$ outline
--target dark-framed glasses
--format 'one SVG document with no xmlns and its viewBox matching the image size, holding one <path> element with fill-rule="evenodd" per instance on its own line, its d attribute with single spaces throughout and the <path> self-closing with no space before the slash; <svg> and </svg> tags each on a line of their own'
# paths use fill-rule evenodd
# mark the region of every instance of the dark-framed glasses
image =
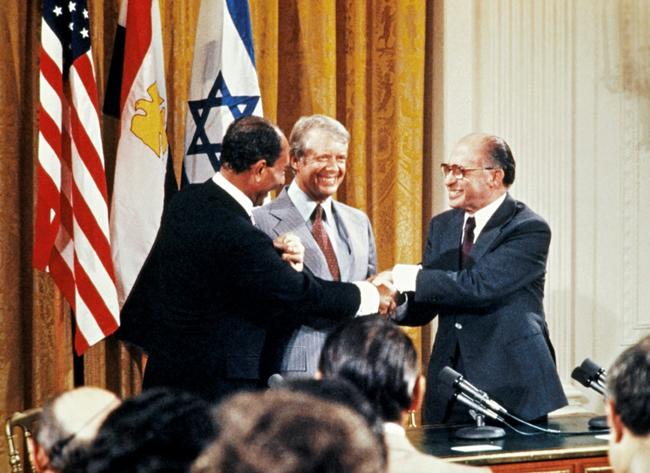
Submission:
<svg viewBox="0 0 650 473">
<path fill-rule="evenodd" d="M 460 165 L 443 163 L 440 166 L 443 177 L 446 178 L 450 172 L 455 179 L 461 179 L 465 178 L 466 173 L 476 171 L 493 170 L 498 168 L 492 167 L 470 168 L 466 168 Z"/>
</svg>

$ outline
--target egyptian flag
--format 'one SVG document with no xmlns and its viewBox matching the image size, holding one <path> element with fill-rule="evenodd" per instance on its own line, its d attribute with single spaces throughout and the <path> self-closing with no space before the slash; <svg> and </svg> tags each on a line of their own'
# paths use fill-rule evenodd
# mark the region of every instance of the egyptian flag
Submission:
<svg viewBox="0 0 650 473">
<path fill-rule="evenodd" d="M 110 231 L 112 243 L 112 256 L 115 268 L 120 308 L 124 304 L 151 249 L 159 228 L 165 200 L 176 188 L 166 130 L 168 106 L 164 70 L 160 15 L 158 0 L 122 0 L 113 58 L 104 108 L 105 113 L 119 115 L 121 125 L 116 161 L 110 220 Z"/>
</svg>

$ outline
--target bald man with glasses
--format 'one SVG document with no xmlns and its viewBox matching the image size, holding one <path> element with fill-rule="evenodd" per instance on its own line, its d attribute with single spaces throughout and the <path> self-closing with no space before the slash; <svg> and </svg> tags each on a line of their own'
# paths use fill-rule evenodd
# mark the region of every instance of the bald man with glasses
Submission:
<svg viewBox="0 0 650 473">
<path fill-rule="evenodd" d="M 428 370 L 427 387 L 423 418 L 426 423 L 463 423 L 472 421 L 466 406 L 449 399 L 449 392 L 439 389 L 437 378 L 443 367 L 450 366 L 493 397 L 511 412 L 526 420 L 543 420 L 549 412 L 567 404 L 556 369 L 554 352 L 545 319 L 543 303 L 546 264 L 551 235 L 548 224 L 524 204 L 512 198 L 507 191 L 515 178 L 515 162 L 508 144 L 500 137 L 476 132 L 462 138 L 452 151 L 449 162 L 441 165 L 451 209 L 434 217 L 431 222 L 422 266 L 396 265 L 391 273 L 381 273 L 380 278 L 391 278 L 399 291 L 406 294 L 407 303 L 394 317 L 399 324 L 413 326 L 424 325 L 437 316 L 439 324 Z"/>
</svg>

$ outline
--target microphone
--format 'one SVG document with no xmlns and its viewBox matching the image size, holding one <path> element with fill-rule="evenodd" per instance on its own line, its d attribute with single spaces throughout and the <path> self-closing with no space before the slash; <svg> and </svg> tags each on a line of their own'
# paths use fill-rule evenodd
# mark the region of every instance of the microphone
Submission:
<svg viewBox="0 0 650 473">
<path fill-rule="evenodd" d="M 469 407 L 469 408 L 481 413 L 486 416 L 492 419 L 505 423 L 504 418 L 500 416 L 496 413 L 490 409 L 479 404 L 462 392 L 455 392 L 453 395 L 454 398 Z"/>
<path fill-rule="evenodd" d="M 445 366 L 440 372 L 437 379 L 443 384 L 451 387 L 456 390 L 459 390 L 466 394 L 469 398 L 475 400 L 480 404 L 493 411 L 507 415 L 509 414 L 507 410 L 495 401 L 490 398 L 487 393 L 476 387 L 468 381 L 459 373 L 448 366 Z M 458 396 L 457 399 L 463 402 Z"/>
<path fill-rule="evenodd" d="M 576 367 L 572 372 L 570 376 L 584 386 L 593 389 L 601 395 L 606 397 L 606 370 L 601 367 L 588 358 L 586 358 L 579 367 Z M 588 422 L 589 427 L 593 429 L 605 429 L 609 427 L 605 416 L 597 416 L 590 419 Z"/>
<path fill-rule="evenodd" d="M 275 373 L 268 378 L 267 382 L 267 386 L 270 388 L 276 388 L 283 387 L 286 381 L 285 380 L 283 376 L 277 373 Z"/>
<path fill-rule="evenodd" d="M 604 396 L 606 395 L 606 389 L 605 385 L 606 381 L 606 371 L 588 358 L 583 361 L 583 363 L 574 369 L 571 374 L 572 378 L 584 386 L 592 389 Z"/>
<path fill-rule="evenodd" d="M 598 380 L 600 383 L 605 384 L 606 382 L 606 370 L 601 367 L 588 358 L 586 358 L 581 365 L 581 368 L 588 373 L 592 377 Z"/>
</svg>

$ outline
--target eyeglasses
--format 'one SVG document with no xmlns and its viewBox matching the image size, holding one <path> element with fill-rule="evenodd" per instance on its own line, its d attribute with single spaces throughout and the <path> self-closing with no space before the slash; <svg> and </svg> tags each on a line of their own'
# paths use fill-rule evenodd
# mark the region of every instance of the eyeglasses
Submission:
<svg viewBox="0 0 650 473">
<path fill-rule="evenodd" d="M 471 168 L 466 168 L 460 165 L 443 163 L 440 166 L 443 177 L 447 177 L 450 172 L 455 179 L 464 179 L 467 172 L 489 170 L 493 170 L 498 168 L 493 167 Z"/>
</svg>

